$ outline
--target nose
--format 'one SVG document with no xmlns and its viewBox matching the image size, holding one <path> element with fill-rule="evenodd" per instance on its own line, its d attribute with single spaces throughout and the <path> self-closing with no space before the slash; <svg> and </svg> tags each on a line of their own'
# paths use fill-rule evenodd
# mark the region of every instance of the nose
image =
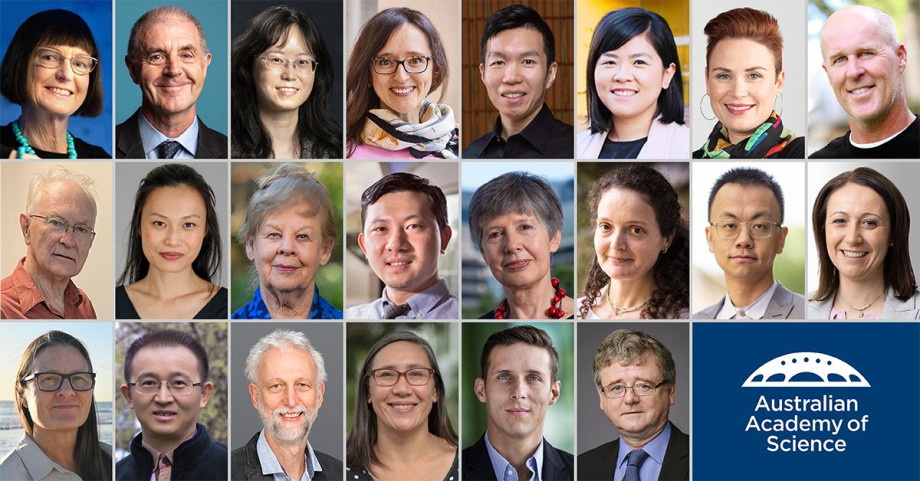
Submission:
<svg viewBox="0 0 920 481">
<path fill-rule="evenodd" d="M 73 395 L 77 392 L 73 388 L 71 383 L 71 379 L 63 379 L 61 386 L 55 394 L 59 396 L 64 396 Z"/>
<path fill-rule="evenodd" d="M 178 241 L 179 235 L 179 231 L 177 227 L 172 225 L 167 228 L 167 235 L 165 240 L 168 245 L 175 245 Z"/>
<path fill-rule="evenodd" d="M 292 384 L 287 387 L 285 394 L 284 401 L 287 407 L 295 407 L 298 403 L 295 388 L 296 387 Z"/>
<path fill-rule="evenodd" d="M 63 59 L 60 65 L 59 65 L 55 74 L 56 78 L 61 81 L 71 81 L 74 75 L 72 63 L 72 60 L 68 59 Z"/>
<path fill-rule="evenodd" d="M 525 399 L 528 397 L 527 393 L 526 380 L 524 377 L 520 377 L 513 383 L 511 395 L 512 399 L 516 400 L 520 400 Z"/>
<path fill-rule="evenodd" d="M 631 76 L 632 72 L 631 67 L 627 65 L 622 64 L 615 67 L 613 74 L 614 74 L 613 79 L 618 82 L 624 82 L 628 80 Z"/>
<path fill-rule="evenodd" d="M 294 237 L 290 235 L 286 234 L 282 234 L 280 241 L 278 245 L 278 253 L 282 255 L 288 255 L 294 253 Z"/>
<path fill-rule="evenodd" d="M 626 391 L 624 398 L 624 402 L 627 404 L 635 404 L 639 402 L 640 398 L 635 392 L 634 387 L 628 387 Z"/>
<path fill-rule="evenodd" d="M 513 84 L 521 82 L 519 68 L 517 64 L 513 62 L 510 62 L 505 65 L 503 75 L 503 83 Z"/>
<path fill-rule="evenodd" d="M 395 79 L 402 80 L 407 80 L 410 76 L 406 68 L 406 63 L 402 63 L 397 65 L 396 70 L 392 75 Z"/>
<path fill-rule="evenodd" d="M 408 382 L 408 377 L 403 373 L 398 375 L 396 384 L 391 388 L 395 394 L 405 394 L 410 392 L 411 390 L 410 384 Z"/>
<path fill-rule="evenodd" d="M 504 251 L 507 253 L 514 253 L 520 251 L 522 247 L 520 236 L 516 234 L 518 233 L 508 231 L 505 235 L 503 239 L 504 245 Z"/>
<path fill-rule="evenodd" d="M 171 391 L 169 390 L 167 382 L 160 382 L 160 384 L 156 394 L 154 398 L 155 402 L 163 404 L 168 404 L 173 400 L 173 396 Z"/>
<path fill-rule="evenodd" d="M 297 77 L 297 72 L 295 64 L 292 62 L 287 62 L 281 71 L 281 78 L 287 80 L 291 80 Z"/>
<path fill-rule="evenodd" d="M 739 234 L 736 240 L 736 246 L 739 247 L 748 248 L 752 247 L 753 243 L 753 238 L 751 235 L 750 229 L 748 225 L 743 223 L 739 225 L 740 230 Z"/>
<path fill-rule="evenodd" d="M 848 78 L 856 78 L 860 77 L 864 73 L 864 69 L 861 64 L 859 56 L 853 56 L 847 61 L 846 74 Z"/>
<path fill-rule="evenodd" d="M 387 251 L 398 251 L 403 250 L 406 243 L 406 234 L 404 230 L 399 228 L 391 229 L 390 234 L 387 239 L 386 246 Z"/>
<path fill-rule="evenodd" d="M 175 76 L 181 73 L 180 63 L 178 53 L 171 53 L 166 56 L 163 71 L 164 75 L 171 76 Z"/>
<path fill-rule="evenodd" d="M 846 240 L 849 244 L 854 245 L 859 245 L 862 241 L 862 232 L 858 222 L 851 222 L 847 228 L 846 235 Z"/>
<path fill-rule="evenodd" d="M 736 78 L 731 86 L 731 91 L 732 95 L 736 98 L 743 98 L 747 96 L 747 86 L 743 78 Z"/>
<path fill-rule="evenodd" d="M 76 247 L 76 237 L 73 226 L 68 226 L 61 235 L 60 239 L 60 243 L 66 247 L 71 248 Z"/>
<path fill-rule="evenodd" d="M 626 231 L 622 229 L 614 233 L 612 242 L 615 249 L 618 250 L 626 250 L 628 245 L 627 241 L 628 237 Z"/>
</svg>

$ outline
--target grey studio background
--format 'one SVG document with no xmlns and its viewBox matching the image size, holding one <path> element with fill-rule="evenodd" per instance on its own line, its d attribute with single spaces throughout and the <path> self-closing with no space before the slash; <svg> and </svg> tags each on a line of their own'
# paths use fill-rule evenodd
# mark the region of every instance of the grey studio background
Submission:
<svg viewBox="0 0 920 481">
<path fill-rule="evenodd" d="M 343 340 L 343 326 L 341 322 L 323 323 L 319 322 L 303 323 L 262 323 L 232 322 L 231 327 L 232 344 L 230 350 L 231 375 L 230 444 L 231 451 L 245 446 L 252 436 L 263 428 L 259 415 L 252 405 L 248 388 L 249 384 L 245 374 L 245 365 L 250 349 L 261 338 L 279 328 L 303 332 L 310 340 L 312 344 L 323 356 L 327 377 L 323 403 L 315 423 L 311 429 L 308 439 L 314 449 L 343 460 L 344 429 L 343 418 L 343 358 L 341 352 Z"/>
<path fill-rule="evenodd" d="M 690 388 L 689 363 L 689 323 L 677 323 L 642 322 L 634 323 L 578 323 L 576 360 L 579 367 L 577 374 L 577 449 L 579 454 L 620 437 L 618 431 L 600 409 L 598 395 L 593 378 L 593 361 L 601 341 L 616 329 L 629 329 L 643 332 L 657 339 L 670 350 L 677 370 L 675 404 L 670 407 L 669 420 L 685 433 L 690 434 L 689 392 Z"/>
<path fill-rule="evenodd" d="M 119 162 L 116 166 L 115 210 L 116 260 L 115 284 L 125 269 L 128 236 L 134 207 L 134 202 L 139 182 L 153 169 L 166 162 L 137 162 L 123 163 Z M 228 162 L 199 162 L 190 165 L 203 176 L 214 192 L 215 196 L 217 218 L 220 228 L 222 259 L 217 278 L 211 282 L 223 287 L 229 287 L 227 263 L 229 262 L 229 245 L 232 241 L 228 233 Z"/>
</svg>

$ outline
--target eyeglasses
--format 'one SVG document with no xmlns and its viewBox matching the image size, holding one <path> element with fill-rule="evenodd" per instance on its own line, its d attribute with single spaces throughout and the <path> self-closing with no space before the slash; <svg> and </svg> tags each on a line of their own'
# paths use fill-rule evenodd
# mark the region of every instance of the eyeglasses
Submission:
<svg viewBox="0 0 920 481">
<path fill-rule="evenodd" d="M 45 226 L 53 231 L 61 234 L 66 233 L 67 230 L 72 229 L 76 238 L 82 241 L 86 241 L 93 238 L 96 234 L 94 230 L 84 225 L 75 225 L 67 224 L 62 218 L 55 216 L 45 216 L 30 214 L 30 217 L 42 219 Z"/>
<path fill-rule="evenodd" d="M 270 56 L 260 56 L 259 59 L 261 59 L 266 67 L 273 72 L 280 72 L 286 69 L 289 64 L 294 66 L 295 71 L 299 74 L 305 74 L 315 72 L 318 62 L 312 59 L 303 59 L 289 60 L 283 57 L 272 55 Z"/>
<path fill-rule="evenodd" d="M 87 391 L 92 390 L 95 384 L 95 378 L 96 374 L 91 372 L 77 372 L 66 374 L 51 372 L 38 372 L 20 380 L 21 385 L 29 381 L 36 380 L 35 385 L 39 390 L 47 392 L 54 392 L 59 390 L 63 385 L 65 379 L 69 381 L 71 388 L 75 391 Z"/>
<path fill-rule="evenodd" d="M 396 385 L 400 376 L 404 376 L 409 384 L 413 386 L 421 386 L 428 383 L 434 371 L 429 368 L 415 368 L 407 371 L 398 371 L 390 369 L 379 369 L 370 371 L 370 374 L 374 379 L 377 385 L 383 387 L 388 387 Z"/>
<path fill-rule="evenodd" d="M 782 225 L 774 221 L 758 220 L 754 220 L 748 222 L 726 221 L 714 222 L 710 222 L 710 226 L 713 226 L 718 236 L 723 239 L 734 239 L 738 237 L 742 230 L 742 226 L 746 226 L 750 236 L 755 239 L 765 239 L 771 237 L 775 228 Z"/>
<path fill-rule="evenodd" d="M 158 66 L 165 64 L 168 59 L 167 53 L 163 51 L 156 51 L 142 56 L 141 60 L 149 65 Z M 198 62 L 198 52 L 190 48 L 186 49 L 182 50 L 178 53 L 178 61 L 185 64 L 192 64 Z"/>
<path fill-rule="evenodd" d="M 169 392 L 173 394 L 184 395 L 190 393 L 193 387 L 202 386 L 203 382 L 193 383 L 188 380 L 180 379 L 168 380 L 142 379 L 134 383 L 128 383 L 128 387 L 134 387 L 137 392 L 143 394 L 157 394 L 160 390 L 162 385 L 165 383 Z"/>
<path fill-rule="evenodd" d="M 601 388 L 602 393 L 609 398 L 615 399 L 624 397 L 627 393 L 627 389 L 632 389 L 637 396 L 648 396 L 654 393 L 659 387 L 669 382 L 664 380 L 655 385 L 645 382 L 637 382 L 630 386 L 620 383 Z"/>
<path fill-rule="evenodd" d="M 379 57 L 371 60 L 374 71 L 378 74 L 391 74 L 395 73 L 401 64 L 405 71 L 410 74 L 416 74 L 425 72 L 429 65 L 430 57 L 424 56 L 412 56 L 402 60 L 397 60 L 393 58 L 385 57 Z"/>
<path fill-rule="evenodd" d="M 69 60 L 74 73 L 78 75 L 86 75 L 93 71 L 98 63 L 97 59 L 88 55 L 76 55 L 70 58 L 66 57 L 59 51 L 55 49 L 44 47 L 40 47 L 35 50 L 38 66 L 51 69 L 56 69 L 60 67 L 64 60 Z"/>
</svg>

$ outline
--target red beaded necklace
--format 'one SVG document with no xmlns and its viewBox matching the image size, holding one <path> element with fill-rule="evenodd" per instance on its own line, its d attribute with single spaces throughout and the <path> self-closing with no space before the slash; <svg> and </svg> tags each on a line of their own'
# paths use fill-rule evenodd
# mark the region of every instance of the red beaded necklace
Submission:
<svg viewBox="0 0 920 481">
<path fill-rule="evenodd" d="M 560 283 L 557 278 L 552 278 L 551 283 L 555 291 L 550 307 L 546 311 L 547 318 L 560 319 L 564 317 L 566 313 L 561 306 L 562 300 L 566 297 L 567 293 L 564 289 L 559 287 Z M 506 299 L 503 299 L 498 308 L 494 310 L 494 319 L 504 319 L 510 310 Z"/>
</svg>

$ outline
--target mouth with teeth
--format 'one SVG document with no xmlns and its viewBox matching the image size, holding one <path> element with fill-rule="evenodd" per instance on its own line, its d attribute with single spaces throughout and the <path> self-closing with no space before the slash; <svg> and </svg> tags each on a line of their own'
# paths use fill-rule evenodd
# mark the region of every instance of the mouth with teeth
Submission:
<svg viewBox="0 0 920 481">
<path fill-rule="evenodd" d="M 177 413 L 173 411 L 163 410 L 157 410 L 153 411 L 153 415 L 156 420 L 163 422 L 167 422 L 173 420 L 177 415 Z"/>
<path fill-rule="evenodd" d="M 611 92 L 616 96 L 621 97 L 630 97 L 638 94 L 638 90 L 626 89 L 615 89 Z"/>
<path fill-rule="evenodd" d="M 750 104 L 744 104 L 746 105 L 738 104 L 724 104 L 729 113 L 740 115 L 745 113 L 754 108 L 754 105 Z"/>
<path fill-rule="evenodd" d="M 505 93 L 501 94 L 502 97 L 507 99 L 514 100 L 524 97 L 526 94 L 522 92 L 507 92 L 509 93 Z"/>
<path fill-rule="evenodd" d="M 417 89 L 413 85 L 408 87 L 394 87 L 390 88 L 391 92 L 397 95 L 401 96 L 408 95 Z"/>
<path fill-rule="evenodd" d="M 288 96 L 296 94 L 299 90 L 298 88 L 290 87 L 277 87 L 276 90 L 280 95 L 284 96 Z"/>
<path fill-rule="evenodd" d="M 386 267 L 390 270 L 399 272 L 407 270 L 409 266 L 413 261 L 411 260 L 406 260 L 393 260 L 385 261 Z"/>
<path fill-rule="evenodd" d="M 865 257 L 868 253 L 869 252 L 861 251 L 855 251 L 841 250 L 841 251 L 844 256 L 844 257 L 851 258 L 860 258 Z"/>
<path fill-rule="evenodd" d="M 57 87 L 47 87 L 45 88 L 54 94 L 60 96 L 69 96 L 73 95 L 73 92 L 69 90 Z"/>
<path fill-rule="evenodd" d="M 417 405 L 413 403 L 407 404 L 390 403 L 389 406 L 398 412 L 407 412 L 411 410 Z"/>
</svg>

